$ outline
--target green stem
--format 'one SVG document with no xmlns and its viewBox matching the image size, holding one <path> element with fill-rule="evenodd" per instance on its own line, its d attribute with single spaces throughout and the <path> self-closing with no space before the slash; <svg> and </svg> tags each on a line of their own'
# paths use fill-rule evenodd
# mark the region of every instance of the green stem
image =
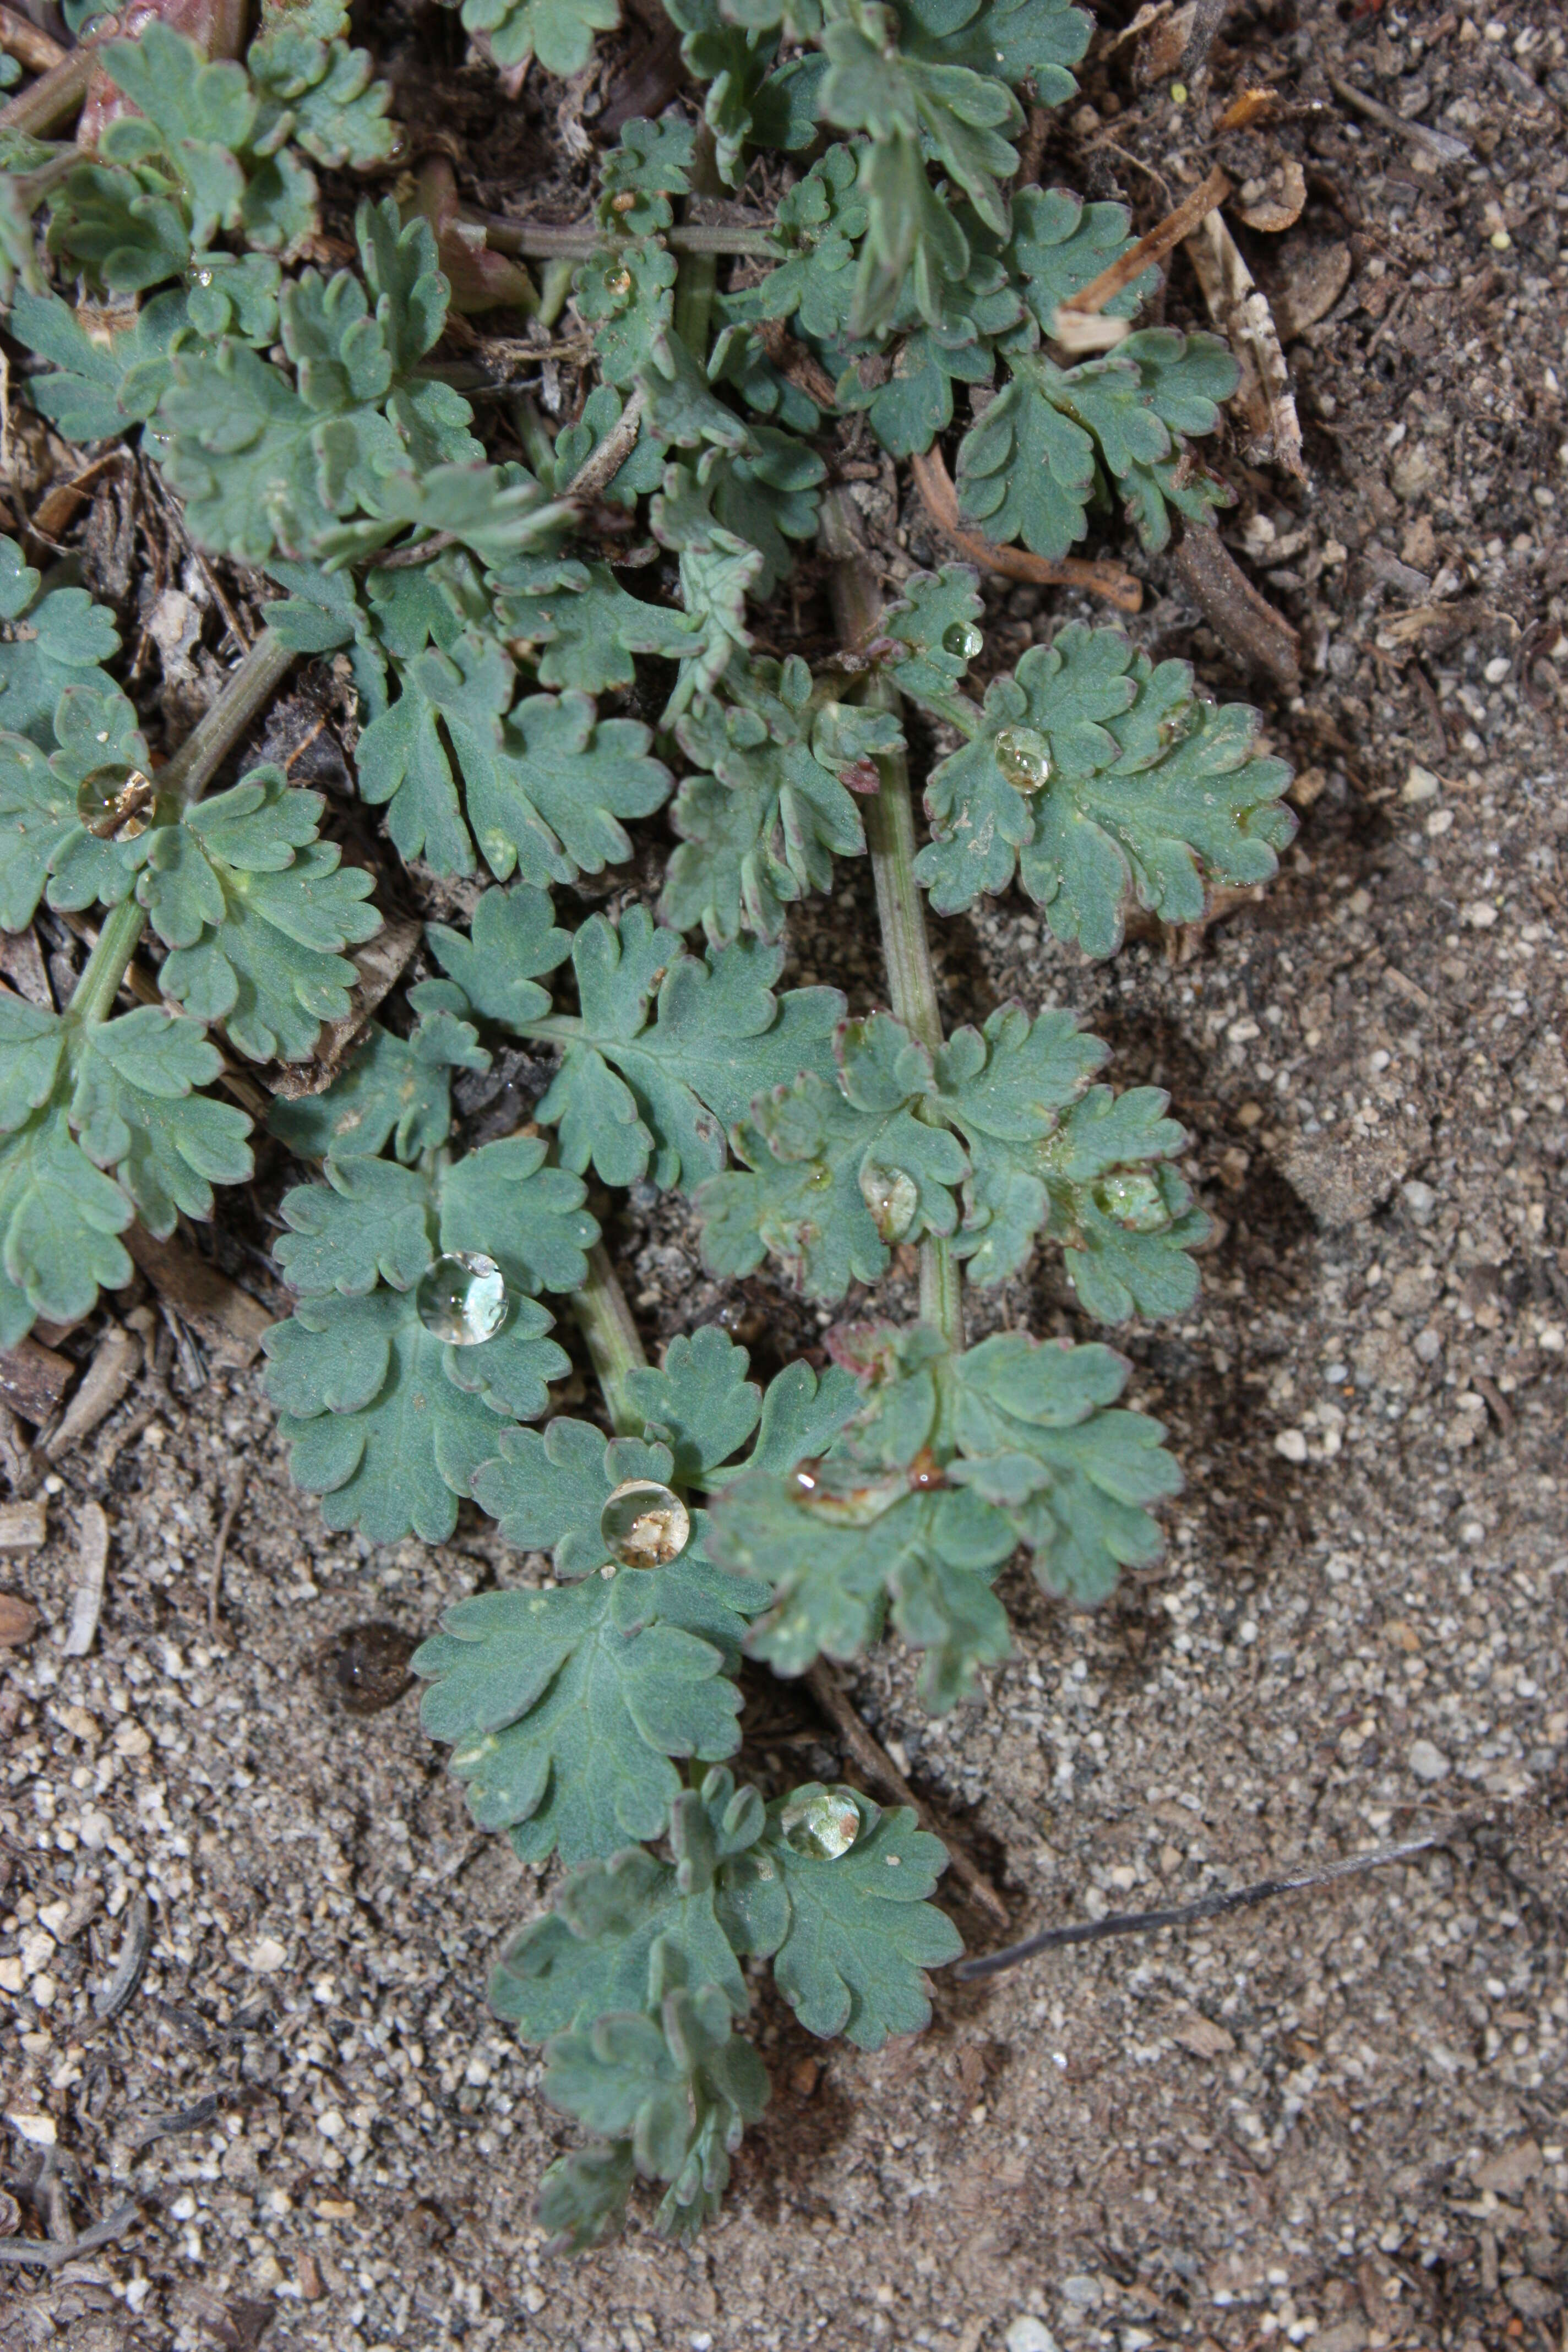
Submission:
<svg viewBox="0 0 1568 2352">
<path fill-rule="evenodd" d="M 199 798 L 228 751 L 270 698 L 296 656 L 268 629 L 231 674 L 220 694 L 160 772 L 157 778 L 160 798 L 175 798 L 187 808 Z M 107 1019 L 146 924 L 145 912 L 132 897 L 121 904 L 107 918 L 70 999 L 69 1010 L 85 1023 L 96 1024 Z"/>
<path fill-rule="evenodd" d="M 146 913 L 132 896 L 115 908 L 106 919 L 71 996 L 68 1010 L 86 1024 L 97 1024 L 107 1019 L 146 923 Z"/>
<path fill-rule="evenodd" d="M 984 723 L 982 713 L 968 697 L 956 693 L 946 695 L 920 691 L 910 697 L 924 709 L 952 725 L 971 741 L 978 736 Z"/>
<path fill-rule="evenodd" d="M 680 263 L 674 303 L 674 325 L 676 332 L 705 373 L 707 364 L 710 318 L 717 283 L 718 249 L 708 245 L 686 246 Z M 717 197 L 722 191 L 717 166 L 714 136 L 707 121 L 698 124 L 689 183 L 692 198 Z"/>
<path fill-rule="evenodd" d="M 463 217 L 484 226 L 489 247 L 521 258 L 573 261 L 634 241 L 595 225 L 559 225 L 510 222 L 493 215 L 465 212 Z M 677 253 L 761 258 L 775 257 L 778 247 L 771 230 L 721 223 L 689 223 L 661 232 L 662 241 Z"/>
<path fill-rule="evenodd" d="M 648 1362 L 625 1295 L 603 1243 L 598 1243 L 590 1253 L 588 1283 L 572 1297 L 572 1307 L 583 1332 L 617 1434 L 637 1434 L 643 1427 L 643 1418 L 630 1401 L 625 1387 L 626 1375 Z"/>
<path fill-rule="evenodd" d="M 538 317 L 541 325 L 547 329 L 554 328 L 565 307 L 575 272 L 575 262 L 568 257 L 551 259 L 542 274 Z"/>
<path fill-rule="evenodd" d="M 872 869 L 891 1010 L 911 1034 L 934 1054 L 944 1039 L 921 891 L 914 874 L 915 835 L 906 756 L 900 751 L 878 758 L 879 791 L 864 806 L 864 821 Z M 824 498 L 819 538 L 830 562 L 830 593 L 842 646 L 850 652 L 871 640 L 879 626 L 881 606 L 876 573 L 862 543 L 857 512 L 844 489 L 834 489 Z M 948 1242 L 932 1237 L 921 1243 L 921 1314 L 940 1329 L 954 1350 L 963 1346 L 961 1276 Z M 864 706 L 897 713 L 900 698 L 887 678 L 873 674 L 857 690 Z"/>
<path fill-rule="evenodd" d="M 187 806 L 198 799 L 231 749 L 271 699 L 298 656 L 267 628 L 229 676 L 218 696 L 157 777 L 160 795 L 175 795 Z"/>
</svg>

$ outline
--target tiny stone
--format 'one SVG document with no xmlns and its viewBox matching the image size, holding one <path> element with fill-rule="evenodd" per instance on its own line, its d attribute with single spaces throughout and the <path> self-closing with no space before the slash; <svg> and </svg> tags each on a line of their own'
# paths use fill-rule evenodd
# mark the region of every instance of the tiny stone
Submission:
<svg viewBox="0 0 1568 2352">
<path fill-rule="evenodd" d="M 1412 1743 L 1407 1752 L 1407 1759 L 1411 1771 L 1424 1783 L 1436 1783 L 1448 1776 L 1451 1769 L 1448 1759 L 1427 1739 L 1419 1738 Z"/>
<path fill-rule="evenodd" d="M 1005 2352 L 1058 2352 L 1057 2340 L 1042 2320 L 1032 2315 L 1021 2315 L 1008 2326 L 1005 2337 Z"/>
<path fill-rule="evenodd" d="M 1413 1220 L 1418 1226 L 1426 1226 L 1431 1221 L 1436 1208 L 1436 1194 L 1431 1187 L 1420 1180 L 1410 1180 L 1401 1186 L 1401 1195 Z"/>
<path fill-rule="evenodd" d="M 1280 1432 L 1275 1438 L 1275 1450 L 1287 1460 L 1297 1465 L 1304 1464 L 1309 1456 L 1306 1436 L 1300 1429 L 1292 1428 Z"/>
<path fill-rule="evenodd" d="M 1075 2308 L 1084 2310 L 1096 2306 L 1101 2299 L 1101 2291 L 1098 2279 L 1089 2274 L 1070 2274 L 1062 2281 L 1061 2293 L 1064 2300 Z"/>
</svg>

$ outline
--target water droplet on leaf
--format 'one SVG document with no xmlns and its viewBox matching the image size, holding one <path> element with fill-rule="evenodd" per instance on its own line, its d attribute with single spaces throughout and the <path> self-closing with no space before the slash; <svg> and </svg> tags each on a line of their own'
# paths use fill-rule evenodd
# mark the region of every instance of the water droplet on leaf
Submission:
<svg viewBox="0 0 1568 2352">
<path fill-rule="evenodd" d="M 114 763 L 91 771 L 83 780 L 77 793 L 77 814 L 85 829 L 97 839 L 121 842 L 134 839 L 146 830 L 151 822 L 156 796 L 155 786 L 143 772 L 127 763 Z"/>
<path fill-rule="evenodd" d="M 600 1536 L 616 1561 L 624 1567 L 648 1570 L 668 1565 L 683 1554 L 691 1535 L 690 1515 L 684 1502 L 668 1486 L 654 1480 L 636 1479 L 620 1483 L 606 1500 L 600 1516 Z"/>
<path fill-rule="evenodd" d="M 859 1189 L 879 1237 L 886 1243 L 897 1244 L 910 1233 L 918 1209 L 919 1192 L 915 1181 L 907 1171 L 895 1168 L 884 1169 L 868 1160 L 863 1167 L 858 1179 Z"/>
<path fill-rule="evenodd" d="M 1094 1189 L 1094 1199 L 1102 1211 L 1129 1230 L 1150 1234 L 1169 1227 L 1172 1219 L 1156 1179 L 1148 1173 L 1134 1172 L 1105 1177 Z"/>
<path fill-rule="evenodd" d="M 503 1328 L 511 1306 L 501 1268 L 483 1253 L 462 1251 L 439 1255 L 420 1281 L 416 1298 L 417 1315 L 425 1328 L 446 1344 L 460 1347 L 481 1345 L 495 1337 Z"/>
<path fill-rule="evenodd" d="M 960 621 L 952 623 L 944 632 L 942 641 L 945 652 L 967 662 L 976 657 L 984 647 L 984 634 L 972 623 Z"/>
<path fill-rule="evenodd" d="M 1048 741 L 1043 734 L 1025 727 L 1002 730 L 994 739 L 994 754 L 1005 778 L 1018 793 L 1030 795 L 1043 789 L 1051 779 L 1052 764 Z"/>
<path fill-rule="evenodd" d="M 837 1859 L 853 1846 L 860 1833 L 861 1817 L 852 1791 L 841 1785 L 829 1789 L 819 1788 L 802 1792 L 784 1808 L 779 1817 L 781 1832 L 785 1843 L 797 1853 L 815 1859 Z"/>
<path fill-rule="evenodd" d="M 616 268 L 605 272 L 603 283 L 606 290 L 616 297 L 622 296 L 631 291 L 632 280 L 630 273 L 625 269 Z"/>
</svg>

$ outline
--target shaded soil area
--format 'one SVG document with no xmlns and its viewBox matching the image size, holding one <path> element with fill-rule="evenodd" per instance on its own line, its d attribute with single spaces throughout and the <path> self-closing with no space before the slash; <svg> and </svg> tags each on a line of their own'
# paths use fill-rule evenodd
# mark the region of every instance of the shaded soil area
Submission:
<svg viewBox="0 0 1568 2352">
<path fill-rule="evenodd" d="M 146 1318 L 151 1361 L 117 1412 L 48 1481 L 47 1548 L 0 1566 L 45 1622 L 0 1670 L 0 1976 L 8 2188 L 90 2224 L 134 2204 L 121 2235 L 52 2275 L 0 2273 L 3 2347 L 654 2351 L 1051 2352 L 1310 2343 L 1320 2352 L 1558 2346 L 1568 2289 L 1568 1696 L 1563 1365 L 1568 1308 L 1563 861 L 1568 662 L 1567 43 L 1545 0 L 1476 16 L 1373 4 L 1235 10 L 1186 102 L 1108 9 L 1078 110 L 1045 125 L 1040 179 L 1128 199 L 1146 226 L 1218 157 L 1248 203 L 1300 174 L 1306 202 L 1288 230 L 1236 232 L 1278 316 L 1317 315 L 1289 340 L 1310 486 L 1228 441 L 1226 541 L 1302 636 L 1299 696 L 1247 678 L 1158 559 L 1134 635 L 1266 709 L 1271 743 L 1296 761 L 1300 833 L 1277 885 L 1200 933 L 1142 939 L 1105 967 L 1065 951 L 1019 897 L 936 929 L 949 1025 L 1008 998 L 1071 1003 L 1114 1046 L 1117 1080 L 1167 1087 L 1216 1236 L 1193 1316 L 1130 1335 L 1133 1401 L 1163 1416 L 1187 1475 L 1164 1559 L 1092 1616 L 1046 1601 L 1016 1568 L 1005 1579 L 1017 1649 L 974 1705 L 931 1722 L 896 1645 L 848 1678 L 862 1714 L 1005 1895 L 1016 1929 L 1169 1902 L 1439 1826 L 1444 1843 L 1419 1861 L 1180 1933 L 1089 1946 L 968 1989 L 938 1979 L 932 2031 L 873 2057 L 813 2042 L 760 1981 L 756 2023 L 774 2103 L 742 2151 L 724 2218 L 688 2253 L 647 2230 L 575 2264 L 545 2256 L 531 2189 L 570 2133 L 535 2098 L 539 2063 L 486 2013 L 486 1968 L 549 1884 L 474 1828 L 401 1686 L 396 1639 L 344 1635 L 374 1622 L 417 1638 L 453 1599 L 526 1571 L 476 1512 L 439 1551 L 334 1537 L 294 1491 L 259 1382 Z M 445 65 L 481 198 L 520 207 L 539 171 L 552 217 L 581 210 L 595 102 L 649 37 L 637 26 L 609 43 L 599 85 L 529 83 L 510 111 L 454 45 Z M 650 1345 L 727 1310 L 764 1369 L 819 1339 L 826 1318 L 759 1277 L 734 1299 L 707 1279 L 679 1210 L 637 1193 L 609 1233 Z M 791 976 L 878 990 L 869 882 L 851 869 L 793 933 Z M 839 1750 L 803 1696 L 756 1678 L 747 1758 L 765 1778 L 837 1777 Z M 855 429 L 841 439 L 892 577 L 946 551 Z M 1086 1335 L 1053 1264 L 992 1294 L 977 1324 Z M 288 1175 L 281 1155 L 226 1217 L 219 1255 L 269 1305 L 266 1212 Z M 108 1601 L 91 1655 L 62 1651 L 89 1509 L 110 1525 Z M 1001 667 L 1083 605 L 995 583 L 986 656 Z M 97 2010 L 146 1897 L 149 1948 L 138 1988 L 108 2021 Z M 1249 86 L 1279 98 L 1248 129 L 1211 137 L 1214 110 Z M 1182 259 L 1165 298 L 1173 324 L 1203 315 Z M 335 707 L 321 672 L 272 724 Z M 303 780 L 346 773 L 329 724 Z M 115 512 L 105 510 L 95 562 L 113 593 Z M 950 1895 L 972 1948 L 996 1931 Z M 816 626 L 808 563 L 795 625 Z M 883 1300 L 913 1308 L 908 1267 Z M 1416 125 L 1468 151 L 1441 161 Z"/>
</svg>

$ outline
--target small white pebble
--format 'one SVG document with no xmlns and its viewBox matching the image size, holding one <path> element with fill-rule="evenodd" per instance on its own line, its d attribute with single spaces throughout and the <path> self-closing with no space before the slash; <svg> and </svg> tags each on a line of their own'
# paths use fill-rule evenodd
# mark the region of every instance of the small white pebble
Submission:
<svg viewBox="0 0 1568 2352">
<path fill-rule="evenodd" d="M 1307 1439 L 1302 1430 L 1292 1428 L 1279 1433 L 1274 1440 L 1275 1450 L 1289 1462 L 1298 1465 L 1304 1464 L 1308 1457 Z"/>
</svg>

